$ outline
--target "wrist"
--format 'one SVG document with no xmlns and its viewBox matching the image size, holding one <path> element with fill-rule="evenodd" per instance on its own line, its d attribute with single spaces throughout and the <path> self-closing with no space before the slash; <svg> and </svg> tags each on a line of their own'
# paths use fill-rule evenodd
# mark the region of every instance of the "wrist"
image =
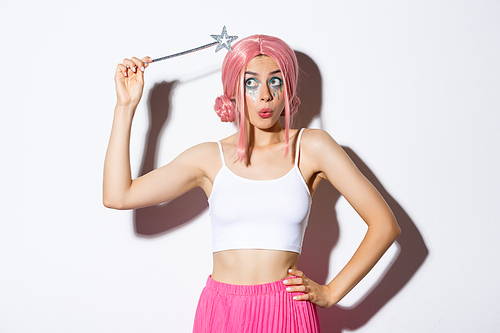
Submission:
<svg viewBox="0 0 500 333">
<path fill-rule="evenodd" d="M 328 302 L 328 307 L 330 307 L 336 305 L 343 297 L 343 295 L 339 294 L 339 290 L 330 285 L 326 285 L 326 286 L 328 289 L 328 295 L 329 293 Z"/>
<path fill-rule="evenodd" d="M 115 111 L 115 115 L 119 114 L 120 115 L 129 115 L 133 116 L 135 113 L 137 106 L 131 105 L 127 105 L 119 104 L 117 103 L 114 110 Z"/>
</svg>

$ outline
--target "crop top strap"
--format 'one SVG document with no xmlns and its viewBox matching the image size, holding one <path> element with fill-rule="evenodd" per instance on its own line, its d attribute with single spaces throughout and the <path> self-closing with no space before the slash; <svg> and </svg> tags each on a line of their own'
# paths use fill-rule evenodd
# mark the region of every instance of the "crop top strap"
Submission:
<svg viewBox="0 0 500 333">
<path fill-rule="evenodd" d="M 223 167 L 224 166 L 226 165 L 225 162 L 222 146 L 220 142 L 221 141 L 217 141 L 219 147 L 220 155 Z"/>
<path fill-rule="evenodd" d="M 300 142 L 301 136 L 303 132 L 304 128 L 302 128 L 299 132 L 298 137 L 296 143 L 295 163 L 295 166 L 298 166 L 299 158 L 300 146 Z"/>
</svg>

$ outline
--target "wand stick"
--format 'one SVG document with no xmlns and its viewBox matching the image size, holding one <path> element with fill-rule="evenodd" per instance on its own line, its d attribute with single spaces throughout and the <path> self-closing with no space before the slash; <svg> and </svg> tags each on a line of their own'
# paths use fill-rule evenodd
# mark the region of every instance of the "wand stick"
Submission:
<svg viewBox="0 0 500 333">
<path fill-rule="evenodd" d="M 215 52 L 218 52 L 220 49 L 225 48 L 229 51 L 232 52 L 231 42 L 238 38 L 238 36 L 228 36 L 227 31 L 224 25 L 221 35 L 211 35 L 211 37 L 218 41 L 208 44 L 195 48 L 181 52 L 173 54 L 152 60 L 152 62 L 156 62 L 176 57 L 191 53 L 198 51 L 217 45 Z"/>
</svg>

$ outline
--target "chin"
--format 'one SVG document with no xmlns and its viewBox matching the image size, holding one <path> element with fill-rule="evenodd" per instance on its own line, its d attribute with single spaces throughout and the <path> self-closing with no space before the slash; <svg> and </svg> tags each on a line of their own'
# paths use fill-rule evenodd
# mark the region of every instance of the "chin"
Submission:
<svg viewBox="0 0 500 333">
<path fill-rule="evenodd" d="M 282 129 L 281 123 L 280 123 L 279 119 L 273 121 L 262 119 L 261 120 L 253 124 L 256 127 L 263 130 L 276 129 L 278 129 L 276 128 Z"/>
</svg>

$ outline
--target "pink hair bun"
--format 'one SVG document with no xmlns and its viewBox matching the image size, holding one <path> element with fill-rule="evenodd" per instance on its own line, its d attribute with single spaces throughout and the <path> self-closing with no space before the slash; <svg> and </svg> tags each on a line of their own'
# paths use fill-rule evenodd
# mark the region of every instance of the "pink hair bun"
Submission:
<svg viewBox="0 0 500 333">
<path fill-rule="evenodd" d="M 218 97 L 217 97 L 215 102 L 214 109 L 217 114 L 221 119 L 222 122 L 234 122 L 236 118 L 235 109 L 235 105 L 234 101 L 231 101 L 225 94 Z"/>
</svg>

